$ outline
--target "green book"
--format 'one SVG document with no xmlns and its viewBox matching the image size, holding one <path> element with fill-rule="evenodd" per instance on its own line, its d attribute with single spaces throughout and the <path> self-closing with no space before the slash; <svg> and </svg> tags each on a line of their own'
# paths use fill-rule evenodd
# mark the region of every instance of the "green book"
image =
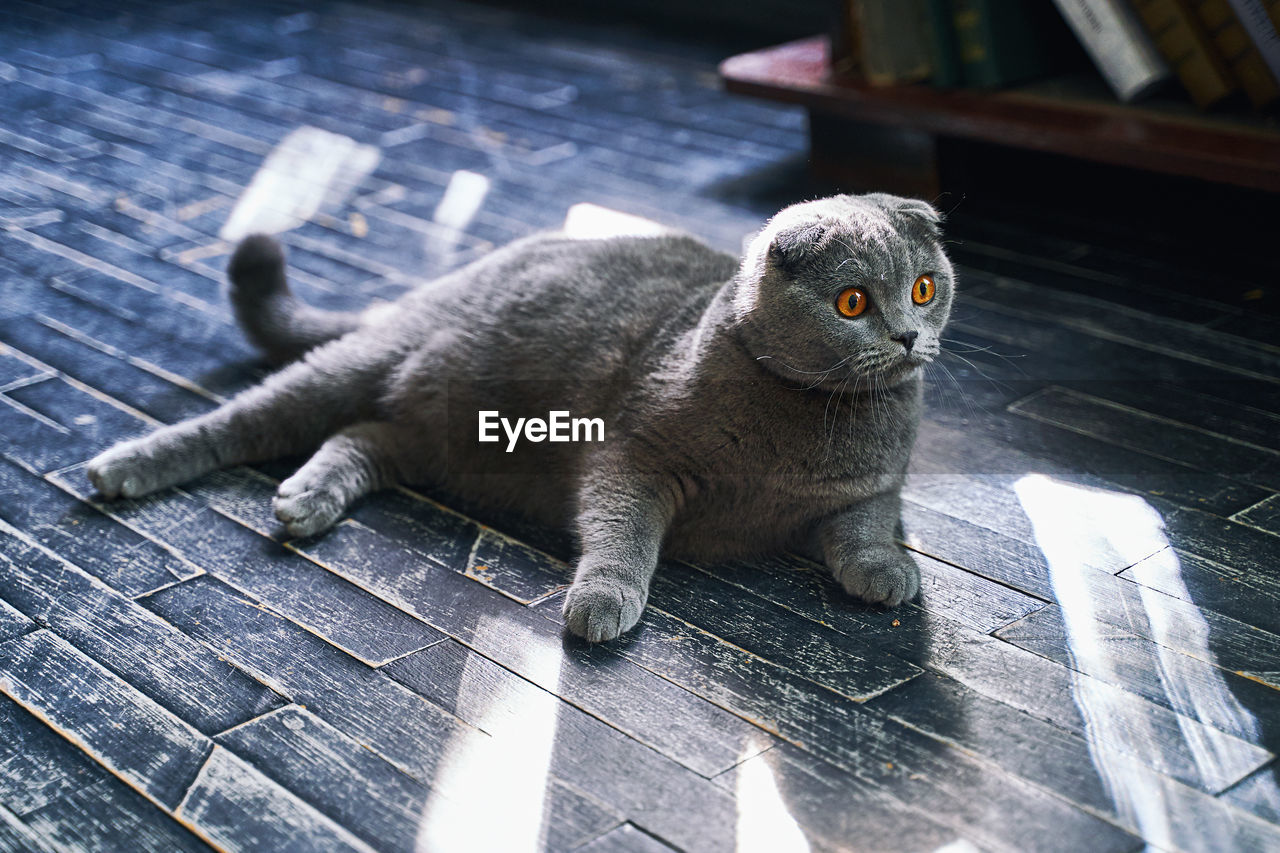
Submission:
<svg viewBox="0 0 1280 853">
<path fill-rule="evenodd" d="M 1007 86 L 1046 74 L 1051 70 L 1038 12 L 1038 5 L 1021 0 L 949 0 L 956 42 L 965 86 L 979 88 L 995 88 Z"/>
<path fill-rule="evenodd" d="M 964 78 L 952 19 L 951 0 L 928 0 L 927 5 L 928 19 L 933 45 L 933 70 L 931 81 L 933 85 L 942 88 L 951 88 L 961 86 Z"/>
</svg>

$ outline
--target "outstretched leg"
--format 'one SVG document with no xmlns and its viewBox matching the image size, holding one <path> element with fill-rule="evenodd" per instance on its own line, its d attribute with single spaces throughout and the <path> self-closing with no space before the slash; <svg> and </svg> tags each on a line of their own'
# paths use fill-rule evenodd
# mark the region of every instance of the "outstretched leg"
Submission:
<svg viewBox="0 0 1280 853">
<path fill-rule="evenodd" d="M 566 597 L 563 609 L 569 631 L 592 642 L 611 640 L 633 627 L 639 620 L 647 601 L 650 582 L 657 565 L 661 544 L 675 512 L 675 491 L 659 479 L 646 479 L 602 465 L 581 490 L 578 521 L 582 550 L 572 585 Z"/>
<path fill-rule="evenodd" d="M 262 461 L 312 449 L 332 433 L 346 425 L 374 418 L 378 390 L 385 371 L 379 360 L 361 351 L 363 342 L 344 339 L 324 346 L 204 416 L 162 428 L 147 436 L 118 444 L 92 459 L 86 468 L 90 480 L 103 497 L 138 497 L 231 465 Z"/>
<path fill-rule="evenodd" d="M 302 537 L 314 535 L 331 527 L 354 500 L 374 491 L 389 487 L 408 477 L 402 461 L 411 457 L 405 450 L 411 446 L 413 431 L 388 422 L 367 422 L 350 427 L 329 438 L 298 471 L 279 486 L 274 503 L 275 513 L 292 535 Z"/>
</svg>

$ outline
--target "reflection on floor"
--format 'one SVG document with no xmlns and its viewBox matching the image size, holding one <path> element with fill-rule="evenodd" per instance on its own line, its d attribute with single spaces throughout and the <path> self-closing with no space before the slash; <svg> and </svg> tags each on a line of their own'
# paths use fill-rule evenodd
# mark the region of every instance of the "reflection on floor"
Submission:
<svg viewBox="0 0 1280 853">
<path fill-rule="evenodd" d="M 730 251 L 774 209 L 803 195 L 804 116 L 718 93 L 713 68 L 729 48 L 459 5 L 8 2 L 0 18 L 0 530 L 0 850 L 946 850 L 1280 850 L 1276 755 L 1280 738 L 1280 339 L 1275 320 L 1234 301 L 1243 281 L 1274 281 L 1275 258 L 1207 259 L 1135 231 L 1067 239 L 1089 223 L 1055 222 L 1051 212 L 962 205 L 947 224 L 964 289 L 936 375 L 904 508 L 905 538 L 925 576 L 923 598 L 893 613 L 851 602 L 801 559 L 662 569 L 643 625 L 626 641 L 592 649 L 563 639 L 557 613 L 569 572 L 563 539 L 504 519 L 476 519 L 409 489 L 377 496 L 320 539 L 285 542 L 268 506 L 285 464 L 227 471 L 149 500 L 97 505 L 81 463 L 115 439 L 207 410 L 264 371 L 231 322 L 220 273 L 231 241 L 247 227 L 285 228 L 297 290 L 317 306 L 347 308 L 386 298 L 536 228 L 685 228 Z"/>
</svg>

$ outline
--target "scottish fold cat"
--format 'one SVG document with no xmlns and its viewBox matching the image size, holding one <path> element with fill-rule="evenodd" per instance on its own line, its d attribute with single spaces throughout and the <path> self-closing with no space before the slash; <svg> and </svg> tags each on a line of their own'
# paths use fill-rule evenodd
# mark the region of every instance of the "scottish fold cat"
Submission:
<svg viewBox="0 0 1280 853">
<path fill-rule="evenodd" d="M 940 215 L 925 202 L 881 194 L 839 196 L 790 206 L 772 218 L 738 259 L 680 235 L 578 240 L 554 233 L 522 239 L 362 315 L 324 312 L 299 302 L 286 285 L 284 256 L 273 239 L 254 235 L 239 245 L 228 267 L 234 311 L 248 338 L 282 369 L 208 414 L 117 445 L 89 462 L 88 477 L 104 498 L 141 496 L 223 467 L 301 453 L 313 454 L 278 490 L 274 512 L 294 536 L 314 536 L 334 524 L 357 497 L 399 483 L 433 483 L 475 505 L 517 510 L 535 521 L 575 528 L 581 551 L 563 609 L 569 630 L 593 642 L 616 638 L 639 621 L 660 555 L 710 561 L 794 549 L 818 555 L 851 595 L 892 606 L 918 594 L 919 576 L 913 561 L 895 542 L 899 497 L 921 410 L 922 368 L 936 356 L 952 303 L 955 276 L 940 241 Z M 526 431 L 517 445 L 481 441 L 484 412 L 510 420 L 555 412 L 603 422 L 602 440 L 542 440 Z"/>
</svg>

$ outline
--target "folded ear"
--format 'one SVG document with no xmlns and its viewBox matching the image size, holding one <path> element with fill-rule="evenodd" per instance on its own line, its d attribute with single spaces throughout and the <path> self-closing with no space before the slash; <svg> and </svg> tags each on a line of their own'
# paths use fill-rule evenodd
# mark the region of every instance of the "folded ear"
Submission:
<svg viewBox="0 0 1280 853">
<path fill-rule="evenodd" d="M 819 247 L 826 233 L 826 228 L 821 221 L 815 220 L 787 226 L 774 234 L 769 242 L 768 257 L 771 264 L 786 271 L 794 270 L 799 263 Z"/>
<path fill-rule="evenodd" d="M 922 200 L 904 198 L 899 200 L 899 204 L 895 211 L 897 215 L 903 216 L 925 227 L 931 233 L 936 236 L 940 234 L 943 216 L 934 206 Z"/>
</svg>

